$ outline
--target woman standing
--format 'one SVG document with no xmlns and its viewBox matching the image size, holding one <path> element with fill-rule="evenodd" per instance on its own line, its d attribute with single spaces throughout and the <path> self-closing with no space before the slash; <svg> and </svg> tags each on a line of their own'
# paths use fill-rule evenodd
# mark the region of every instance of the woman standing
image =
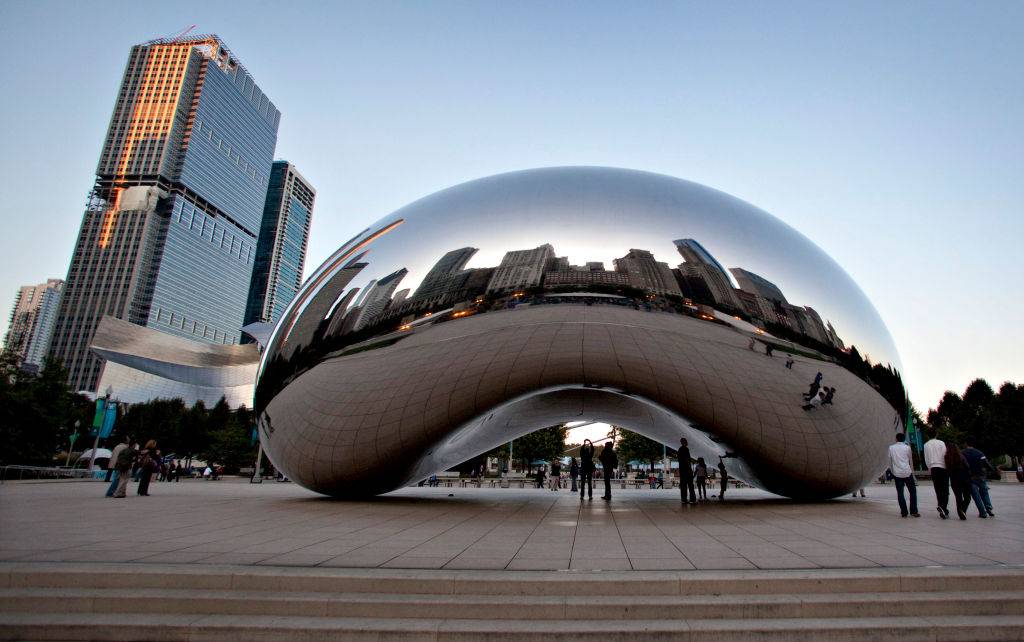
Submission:
<svg viewBox="0 0 1024 642">
<path fill-rule="evenodd" d="M 720 456 L 720 460 L 717 467 L 720 475 L 720 493 L 718 499 L 722 502 L 727 489 L 728 479 L 728 474 L 724 465 L 724 463 Z"/>
<path fill-rule="evenodd" d="M 962 520 L 966 520 L 966 512 L 970 499 L 970 490 L 971 482 L 969 469 L 965 460 L 958 447 L 953 443 L 946 443 L 946 449 L 944 461 L 954 498 L 958 517 Z"/>
<path fill-rule="evenodd" d="M 553 491 L 558 491 L 560 488 L 561 461 L 557 459 L 552 459 L 550 466 L 549 488 Z"/>
<path fill-rule="evenodd" d="M 707 500 L 706 489 L 706 482 L 708 474 L 706 463 L 703 458 L 698 458 L 695 470 L 695 477 L 698 499 Z"/>
<path fill-rule="evenodd" d="M 158 464 L 156 459 L 158 455 L 156 448 L 157 444 L 156 441 L 151 439 L 145 445 L 139 456 L 140 475 L 137 493 L 141 496 L 148 496 L 148 489 L 153 473 L 157 468 Z"/>
</svg>

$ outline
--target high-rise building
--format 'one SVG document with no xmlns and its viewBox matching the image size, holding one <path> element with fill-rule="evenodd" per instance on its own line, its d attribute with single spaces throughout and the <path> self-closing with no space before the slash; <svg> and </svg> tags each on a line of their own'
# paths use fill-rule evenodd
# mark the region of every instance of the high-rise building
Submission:
<svg viewBox="0 0 1024 642">
<path fill-rule="evenodd" d="M 487 292 L 502 292 L 522 288 L 536 286 L 541 283 L 545 269 L 550 259 L 554 258 L 554 250 L 550 244 L 545 244 L 533 249 L 506 252 L 501 262 L 495 270 L 487 287 Z"/>
<path fill-rule="evenodd" d="M 356 321 L 354 329 L 358 330 L 375 322 L 392 302 L 392 297 L 401 281 L 408 273 L 407 268 L 402 268 L 378 280 L 365 290 L 366 294 L 362 301 L 357 303 L 362 309 L 359 317 Z"/>
<path fill-rule="evenodd" d="M 682 273 L 692 278 L 703 279 L 716 304 L 722 305 L 736 309 L 742 309 L 742 304 L 735 294 L 728 274 L 719 262 L 697 241 L 693 239 L 681 239 L 673 241 L 678 251 L 686 262 L 678 267 Z"/>
<path fill-rule="evenodd" d="M 768 299 L 772 299 L 783 303 L 787 302 L 780 288 L 770 281 L 764 278 L 759 275 L 741 268 L 730 268 L 729 270 L 739 285 L 739 289 Z"/>
<path fill-rule="evenodd" d="M 281 115 L 217 35 L 154 40 L 131 48 L 69 270 L 50 352 L 69 367 L 69 383 L 76 389 L 94 390 L 102 362 L 89 352 L 90 340 L 102 316 L 108 315 L 198 341 L 222 344 L 239 342 Z"/>
<path fill-rule="evenodd" d="M 656 261 L 652 253 L 646 250 L 630 249 L 626 256 L 613 260 L 616 272 L 627 273 L 631 286 L 660 294 L 682 296 L 682 293 L 667 263 Z"/>
<path fill-rule="evenodd" d="M 4 349 L 19 356 L 23 366 L 40 366 L 49 346 L 64 284 L 62 279 L 48 279 L 45 283 L 21 287 L 16 296 L 9 322 L 9 329 L 5 338 Z"/>
<path fill-rule="evenodd" d="M 437 296 L 446 292 L 451 288 L 453 277 L 461 271 L 479 248 L 464 247 L 450 251 L 443 255 L 426 274 L 412 298 L 417 299 L 424 299 Z"/>
<path fill-rule="evenodd" d="M 257 322 L 273 323 L 278 321 L 302 284 L 303 272 L 312 214 L 315 200 L 315 188 L 287 161 L 273 161 L 256 250 L 245 320 L 245 324 Z"/>
</svg>

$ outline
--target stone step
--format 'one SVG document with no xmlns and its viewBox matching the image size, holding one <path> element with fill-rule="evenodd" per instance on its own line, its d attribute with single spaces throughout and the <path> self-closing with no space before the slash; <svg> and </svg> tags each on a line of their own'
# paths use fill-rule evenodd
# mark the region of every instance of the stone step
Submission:
<svg viewBox="0 0 1024 642">
<path fill-rule="evenodd" d="M 617 595 L 595 596 L 502 596 L 358 593 L 281 592 L 190 589 L 0 588 L 0 621 L 6 620 L 5 614 L 58 613 L 106 613 L 180 615 L 248 615 L 329 618 L 377 618 L 535 620 L 591 620 L 598 611 L 604 619 L 625 621 L 730 619 L 867 618 L 929 616 L 995 616 L 1024 614 L 1024 591 L 942 592 L 907 593 L 899 595 L 868 593 L 825 593 L 815 594 L 643 596 Z"/>
<path fill-rule="evenodd" d="M 850 642 L 868 639 L 880 642 L 989 641 L 1024 641 L 1024 616 L 918 616 L 887 618 L 675 620 L 623 621 L 605 619 L 597 611 L 589 621 L 541 620 L 513 624 L 508 620 L 482 619 L 402 619 L 203 615 L 188 617 L 143 613 L 129 619 L 123 614 L 5 614 L 0 622 L 0 636 L 4 639 L 37 640 L 188 640 L 198 642 L 285 640 L 299 642 L 329 640 L 364 641 L 395 640 L 432 642 L 492 639 L 534 641 L 542 637 L 567 641 L 620 640 L 718 642 L 728 640 L 753 640 L 775 642 L 808 642 L 826 639 L 830 642 Z"/>
<path fill-rule="evenodd" d="M 1024 567 L 950 568 L 890 568 L 753 571 L 606 571 L 602 572 L 544 571 L 446 571 L 442 570 L 309 568 L 244 566 L 78 563 L 0 563 L 0 588 L 67 588 L 228 590 L 290 592 L 420 594 L 435 595 L 576 596 L 739 595 L 871 593 L 1010 591 L 1024 590 Z"/>
</svg>

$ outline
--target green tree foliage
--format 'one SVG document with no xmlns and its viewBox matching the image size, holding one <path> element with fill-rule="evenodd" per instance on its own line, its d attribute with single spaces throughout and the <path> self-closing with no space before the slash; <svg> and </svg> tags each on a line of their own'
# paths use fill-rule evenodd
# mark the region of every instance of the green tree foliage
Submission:
<svg viewBox="0 0 1024 642">
<path fill-rule="evenodd" d="M 545 428 L 516 439 L 513 446 L 513 455 L 523 463 L 523 468 L 532 471 L 531 461 L 538 460 L 550 461 L 555 458 L 561 457 L 565 450 L 565 439 L 568 431 L 565 425 L 559 425 Z"/>
<path fill-rule="evenodd" d="M 129 406 L 115 426 L 115 434 L 126 435 L 136 442 L 142 444 L 151 439 L 156 440 L 158 447 L 164 455 L 171 454 L 180 455 L 179 446 L 181 442 L 182 428 L 188 411 L 181 399 L 156 399 L 146 403 Z"/>
<path fill-rule="evenodd" d="M 256 447 L 251 440 L 253 420 L 251 411 L 243 407 L 233 412 L 223 397 L 211 410 L 207 419 L 208 441 L 205 449 L 201 451 L 200 456 L 209 463 L 224 466 L 226 473 L 236 473 L 240 468 L 252 465 L 255 459 Z"/>
<path fill-rule="evenodd" d="M 649 464 L 652 470 L 656 461 L 661 459 L 664 451 L 662 444 L 637 433 L 625 429 L 621 429 L 619 441 L 617 445 L 619 452 L 619 459 L 624 464 L 629 461 L 638 460 Z"/>
<path fill-rule="evenodd" d="M 66 386 L 67 372 L 60 362 L 46 358 L 38 375 L 20 370 L 17 356 L 5 351 L 0 357 L 0 464 L 52 465 L 56 452 L 69 447 L 68 438 L 74 429 L 75 420 L 80 423 L 79 433 L 87 434 L 92 422 L 93 404 L 87 397 L 70 392 Z"/>
<path fill-rule="evenodd" d="M 928 411 L 927 424 L 937 432 L 939 439 L 961 444 L 967 439 L 993 459 L 1006 454 L 1017 460 L 1024 454 L 1024 386 L 1006 382 L 1000 388 L 997 394 L 984 379 L 975 379 L 967 388 L 962 396 L 950 391 L 945 393 L 936 408 Z"/>
</svg>

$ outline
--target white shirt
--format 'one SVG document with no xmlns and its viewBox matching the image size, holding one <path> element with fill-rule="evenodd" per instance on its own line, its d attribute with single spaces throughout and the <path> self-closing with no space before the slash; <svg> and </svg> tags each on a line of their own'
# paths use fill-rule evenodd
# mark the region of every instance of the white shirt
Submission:
<svg viewBox="0 0 1024 642">
<path fill-rule="evenodd" d="M 923 452 L 926 465 L 929 469 L 934 468 L 941 468 L 945 469 L 945 465 L 944 460 L 946 452 L 946 446 L 944 442 L 935 437 L 924 444 Z"/>
<path fill-rule="evenodd" d="M 890 469 L 894 477 L 903 478 L 911 477 L 913 473 L 912 458 L 912 454 L 910 446 L 904 442 L 898 442 L 890 445 L 888 450 Z"/>
</svg>

